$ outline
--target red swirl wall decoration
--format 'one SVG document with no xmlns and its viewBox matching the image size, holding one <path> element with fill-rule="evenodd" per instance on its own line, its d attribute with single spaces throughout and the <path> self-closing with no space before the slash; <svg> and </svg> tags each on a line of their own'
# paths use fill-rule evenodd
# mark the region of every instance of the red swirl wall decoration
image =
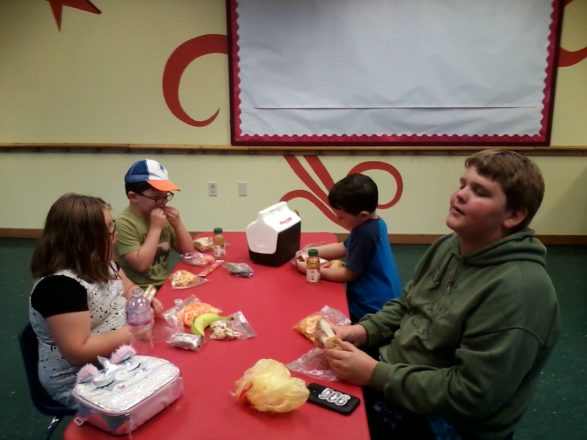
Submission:
<svg viewBox="0 0 587 440">
<path fill-rule="evenodd" d="M 309 172 L 305 170 L 300 160 L 296 157 L 286 155 L 285 158 L 289 166 L 305 185 L 309 189 L 298 189 L 290 191 L 281 197 L 280 201 L 289 201 L 298 198 L 305 199 L 314 205 L 330 220 L 334 223 L 339 225 L 338 221 L 328 205 L 328 192 L 335 182 L 324 165 L 317 156 L 303 156 L 320 181 L 318 182 L 313 179 Z M 388 163 L 377 161 L 366 161 L 355 165 L 347 174 L 361 173 L 371 170 L 376 170 L 386 172 L 392 179 L 392 184 L 395 184 L 396 190 L 393 196 L 389 201 L 380 203 L 377 209 L 388 209 L 394 206 L 400 199 L 403 192 L 403 181 L 400 173 L 395 167 Z"/>
<path fill-rule="evenodd" d="M 559 64 L 558 62 L 559 67 L 569 67 L 579 63 L 587 58 L 587 46 L 577 51 L 567 51 L 561 47 L 559 54 Z"/>
<path fill-rule="evenodd" d="M 206 34 L 192 39 L 185 42 L 175 49 L 169 58 L 164 69 L 163 80 L 163 93 L 165 101 L 170 111 L 181 121 L 189 125 L 197 127 L 201 127 L 209 125 L 215 120 L 221 109 L 217 109 L 215 113 L 205 120 L 195 120 L 186 113 L 181 104 L 179 97 L 179 88 L 182 75 L 191 62 L 202 56 L 215 53 L 220 54 L 228 54 L 228 43 L 226 35 L 212 34 Z"/>
</svg>

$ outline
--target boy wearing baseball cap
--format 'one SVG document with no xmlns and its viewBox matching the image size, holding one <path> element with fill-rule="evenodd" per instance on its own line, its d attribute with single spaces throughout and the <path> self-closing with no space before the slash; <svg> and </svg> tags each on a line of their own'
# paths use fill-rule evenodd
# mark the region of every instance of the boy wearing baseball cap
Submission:
<svg viewBox="0 0 587 440">
<path fill-rule="evenodd" d="M 158 162 L 150 159 L 146 159 L 134 163 L 125 174 L 125 190 L 130 204 L 115 221 L 118 233 L 116 244 L 116 259 L 128 277 L 139 286 L 144 288 L 151 284 L 159 287 L 168 275 L 167 266 L 170 249 L 174 248 L 179 254 L 194 251 L 192 238 L 181 221 L 180 214 L 177 209 L 167 205 L 173 198 L 174 192 L 180 190 L 169 178 L 166 168 Z"/>
</svg>

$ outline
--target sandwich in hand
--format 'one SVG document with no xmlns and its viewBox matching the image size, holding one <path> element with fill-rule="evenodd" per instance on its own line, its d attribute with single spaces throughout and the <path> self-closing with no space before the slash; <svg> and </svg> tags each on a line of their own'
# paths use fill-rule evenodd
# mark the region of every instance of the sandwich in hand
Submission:
<svg viewBox="0 0 587 440">
<path fill-rule="evenodd" d="M 336 335 L 328 322 L 324 319 L 320 319 L 318 323 L 318 327 L 320 333 L 316 339 L 319 344 L 325 348 L 332 349 L 343 349 L 342 344 L 342 340 Z"/>
</svg>

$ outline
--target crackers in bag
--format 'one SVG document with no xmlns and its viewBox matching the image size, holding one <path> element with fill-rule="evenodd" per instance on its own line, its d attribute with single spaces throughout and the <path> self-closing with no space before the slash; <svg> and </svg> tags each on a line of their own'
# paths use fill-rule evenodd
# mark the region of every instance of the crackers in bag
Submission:
<svg viewBox="0 0 587 440">
<path fill-rule="evenodd" d="M 318 323 L 321 318 L 319 315 L 311 315 L 305 318 L 304 318 L 295 325 L 294 329 L 309 339 L 313 342 L 316 342 L 315 337 L 318 327 Z"/>
</svg>

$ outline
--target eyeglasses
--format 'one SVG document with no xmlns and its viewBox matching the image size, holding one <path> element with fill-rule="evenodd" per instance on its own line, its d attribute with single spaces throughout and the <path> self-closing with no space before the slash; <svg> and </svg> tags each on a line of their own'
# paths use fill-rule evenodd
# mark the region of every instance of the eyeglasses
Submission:
<svg viewBox="0 0 587 440">
<path fill-rule="evenodd" d="M 157 197 L 152 197 L 142 193 L 136 193 L 136 194 L 149 199 L 155 201 L 156 203 L 169 202 L 174 198 L 174 193 L 172 192 L 165 192 L 167 193 L 163 196 Z"/>
</svg>

